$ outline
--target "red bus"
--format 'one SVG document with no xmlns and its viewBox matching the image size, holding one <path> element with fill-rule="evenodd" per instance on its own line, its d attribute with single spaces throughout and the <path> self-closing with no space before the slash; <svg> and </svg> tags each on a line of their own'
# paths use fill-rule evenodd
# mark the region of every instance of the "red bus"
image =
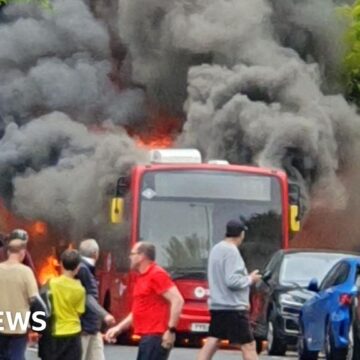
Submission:
<svg viewBox="0 0 360 360">
<path fill-rule="evenodd" d="M 288 183 L 286 174 L 282 171 L 248 166 L 231 165 L 224 161 L 212 161 L 202 164 L 200 153 L 196 150 L 183 150 L 168 149 L 151 151 L 151 162 L 147 165 L 137 165 L 132 170 L 130 176 L 118 178 L 117 197 L 113 199 L 111 216 L 114 223 L 122 222 L 118 247 L 107 254 L 103 268 L 99 274 L 101 301 L 117 319 L 122 319 L 130 311 L 133 277 L 128 268 L 128 255 L 133 244 L 143 240 L 150 241 L 156 245 L 157 253 L 157 262 L 170 273 L 184 298 L 185 303 L 178 327 L 178 337 L 201 337 L 208 331 L 209 315 L 207 306 L 208 288 L 206 279 L 207 261 L 210 250 L 215 243 L 223 239 L 226 222 L 231 219 L 242 218 L 249 228 L 246 239 L 242 247 L 242 254 L 250 270 L 261 268 L 276 250 L 288 247 L 290 228 L 297 232 L 299 224 L 297 219 L 298 204 L 289 205 Z"/>
</svg>

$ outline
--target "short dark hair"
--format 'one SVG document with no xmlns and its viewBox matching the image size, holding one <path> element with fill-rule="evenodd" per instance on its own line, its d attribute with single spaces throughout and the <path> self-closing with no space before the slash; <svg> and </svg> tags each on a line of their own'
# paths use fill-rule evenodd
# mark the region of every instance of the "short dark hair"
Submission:
<svg viewBox="0 0 360 360">
<path fill-rule="evenodd" d="M 29 240 L 29 236 L 26 230 L 20 229 L 15 229 L 8 235 L 7 240 L 9 242 L 16 239 L 22 240 L 26 242 Z"/>
<path fill-rule="evenodd" d="M 149 260 L 154 261 L 156 257 L 156 250 L 155 246 L 151 243 L 150 242 L 142 241 L 138 247 L 137 250 L 138 253 L 141 253 L 145 255 Z"/>
<path fill-rule="evenodd" d="M 63 266 L 65 270 L 72 271 L 73 271 L 77 268 L 80 263 L 81 259 L 80 255 L 78 251 L 73 249 L 66 249 L 61 255 L 60 259 Z"/>
</svg>

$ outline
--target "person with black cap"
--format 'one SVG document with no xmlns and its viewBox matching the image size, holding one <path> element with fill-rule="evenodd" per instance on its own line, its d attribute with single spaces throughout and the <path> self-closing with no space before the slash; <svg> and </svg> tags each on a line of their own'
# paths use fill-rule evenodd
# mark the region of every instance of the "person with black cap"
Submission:
<svg viewBox="0 0 360 360">
<path fill-rule="evenodd" d="M 199 353 L 198 360 L 210 360 L 217 351 L 219 340 L 227 339 L 233 345 L 242 349 L 243 360 L 257 360 L 258 358 L 254 339 L 250 325 L 249 316 L 249 310 L 250 306 L 249 299 L 250 286 L 261 279 L 258 269 L 248 274 L 246 267 L 238 248 L 243 242 L 247 228 L 243 222 L 238 220 L 230 220 L 226 226 L 226 232 L 225 239 L 214 246 L 210 253 L 208 265 L 208 277 L 210 293 L 209 304 L 211 319 L 208 339 Z"/>
</svg>

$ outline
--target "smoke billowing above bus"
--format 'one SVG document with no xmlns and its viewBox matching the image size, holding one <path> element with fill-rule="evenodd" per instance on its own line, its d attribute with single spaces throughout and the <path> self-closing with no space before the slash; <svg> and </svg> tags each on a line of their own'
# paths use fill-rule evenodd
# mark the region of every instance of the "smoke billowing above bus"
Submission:
<svg viewBox="0 0 360 360">
<path fill-rule="evenodd" d="M 51 13 L 32 4 L 18 4 L 2 7 L 0 11 L 0 195 L 14 211 L 27 218 L 40 218 L 66 231 L 74 240 L 89 234 L 112 233 L 105 221 L 108 190 L 119 175 L 133 164 L 145 161 L 145 154 L 127 134 L 149 127 L 159 109 L 177 117 L 182 126 L 174 146 L 199 148 L 206 158 L 224 158 L 233 163 L 258 165 L 285 169 L 293 181 L 300 185 L 306 198 L 327 207 L 346 207 L 352 199 L 343 183 L 343 177 L 351 176 L 358 162 L 360 121 L 356 108 L 345 100 L 341 83 L 342 39 L 344 25 L 336 15 L 336 7 L 343 2 L 332 0 L 275 0 L 231 1 L 215 0 L 152 0 L 54 0 Z"/>
</svg>

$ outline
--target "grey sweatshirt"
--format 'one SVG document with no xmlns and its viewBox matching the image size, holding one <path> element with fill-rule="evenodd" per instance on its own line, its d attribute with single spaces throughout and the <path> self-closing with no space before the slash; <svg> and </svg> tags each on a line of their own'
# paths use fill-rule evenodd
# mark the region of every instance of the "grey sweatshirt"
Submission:
<svg viewBox="0 0 360 360">
<path fill-rule="evenodd" d="M 224 241 L 222 241 L 213 247 L 210 253 L 208 265 L 208 277 L 210 293 L 209 302 L 209 306 L 211 310 L 249 310 L 249 301 L 250 279 L 243 260 L 238 249 L 235 245 Z"/>
</svg>

